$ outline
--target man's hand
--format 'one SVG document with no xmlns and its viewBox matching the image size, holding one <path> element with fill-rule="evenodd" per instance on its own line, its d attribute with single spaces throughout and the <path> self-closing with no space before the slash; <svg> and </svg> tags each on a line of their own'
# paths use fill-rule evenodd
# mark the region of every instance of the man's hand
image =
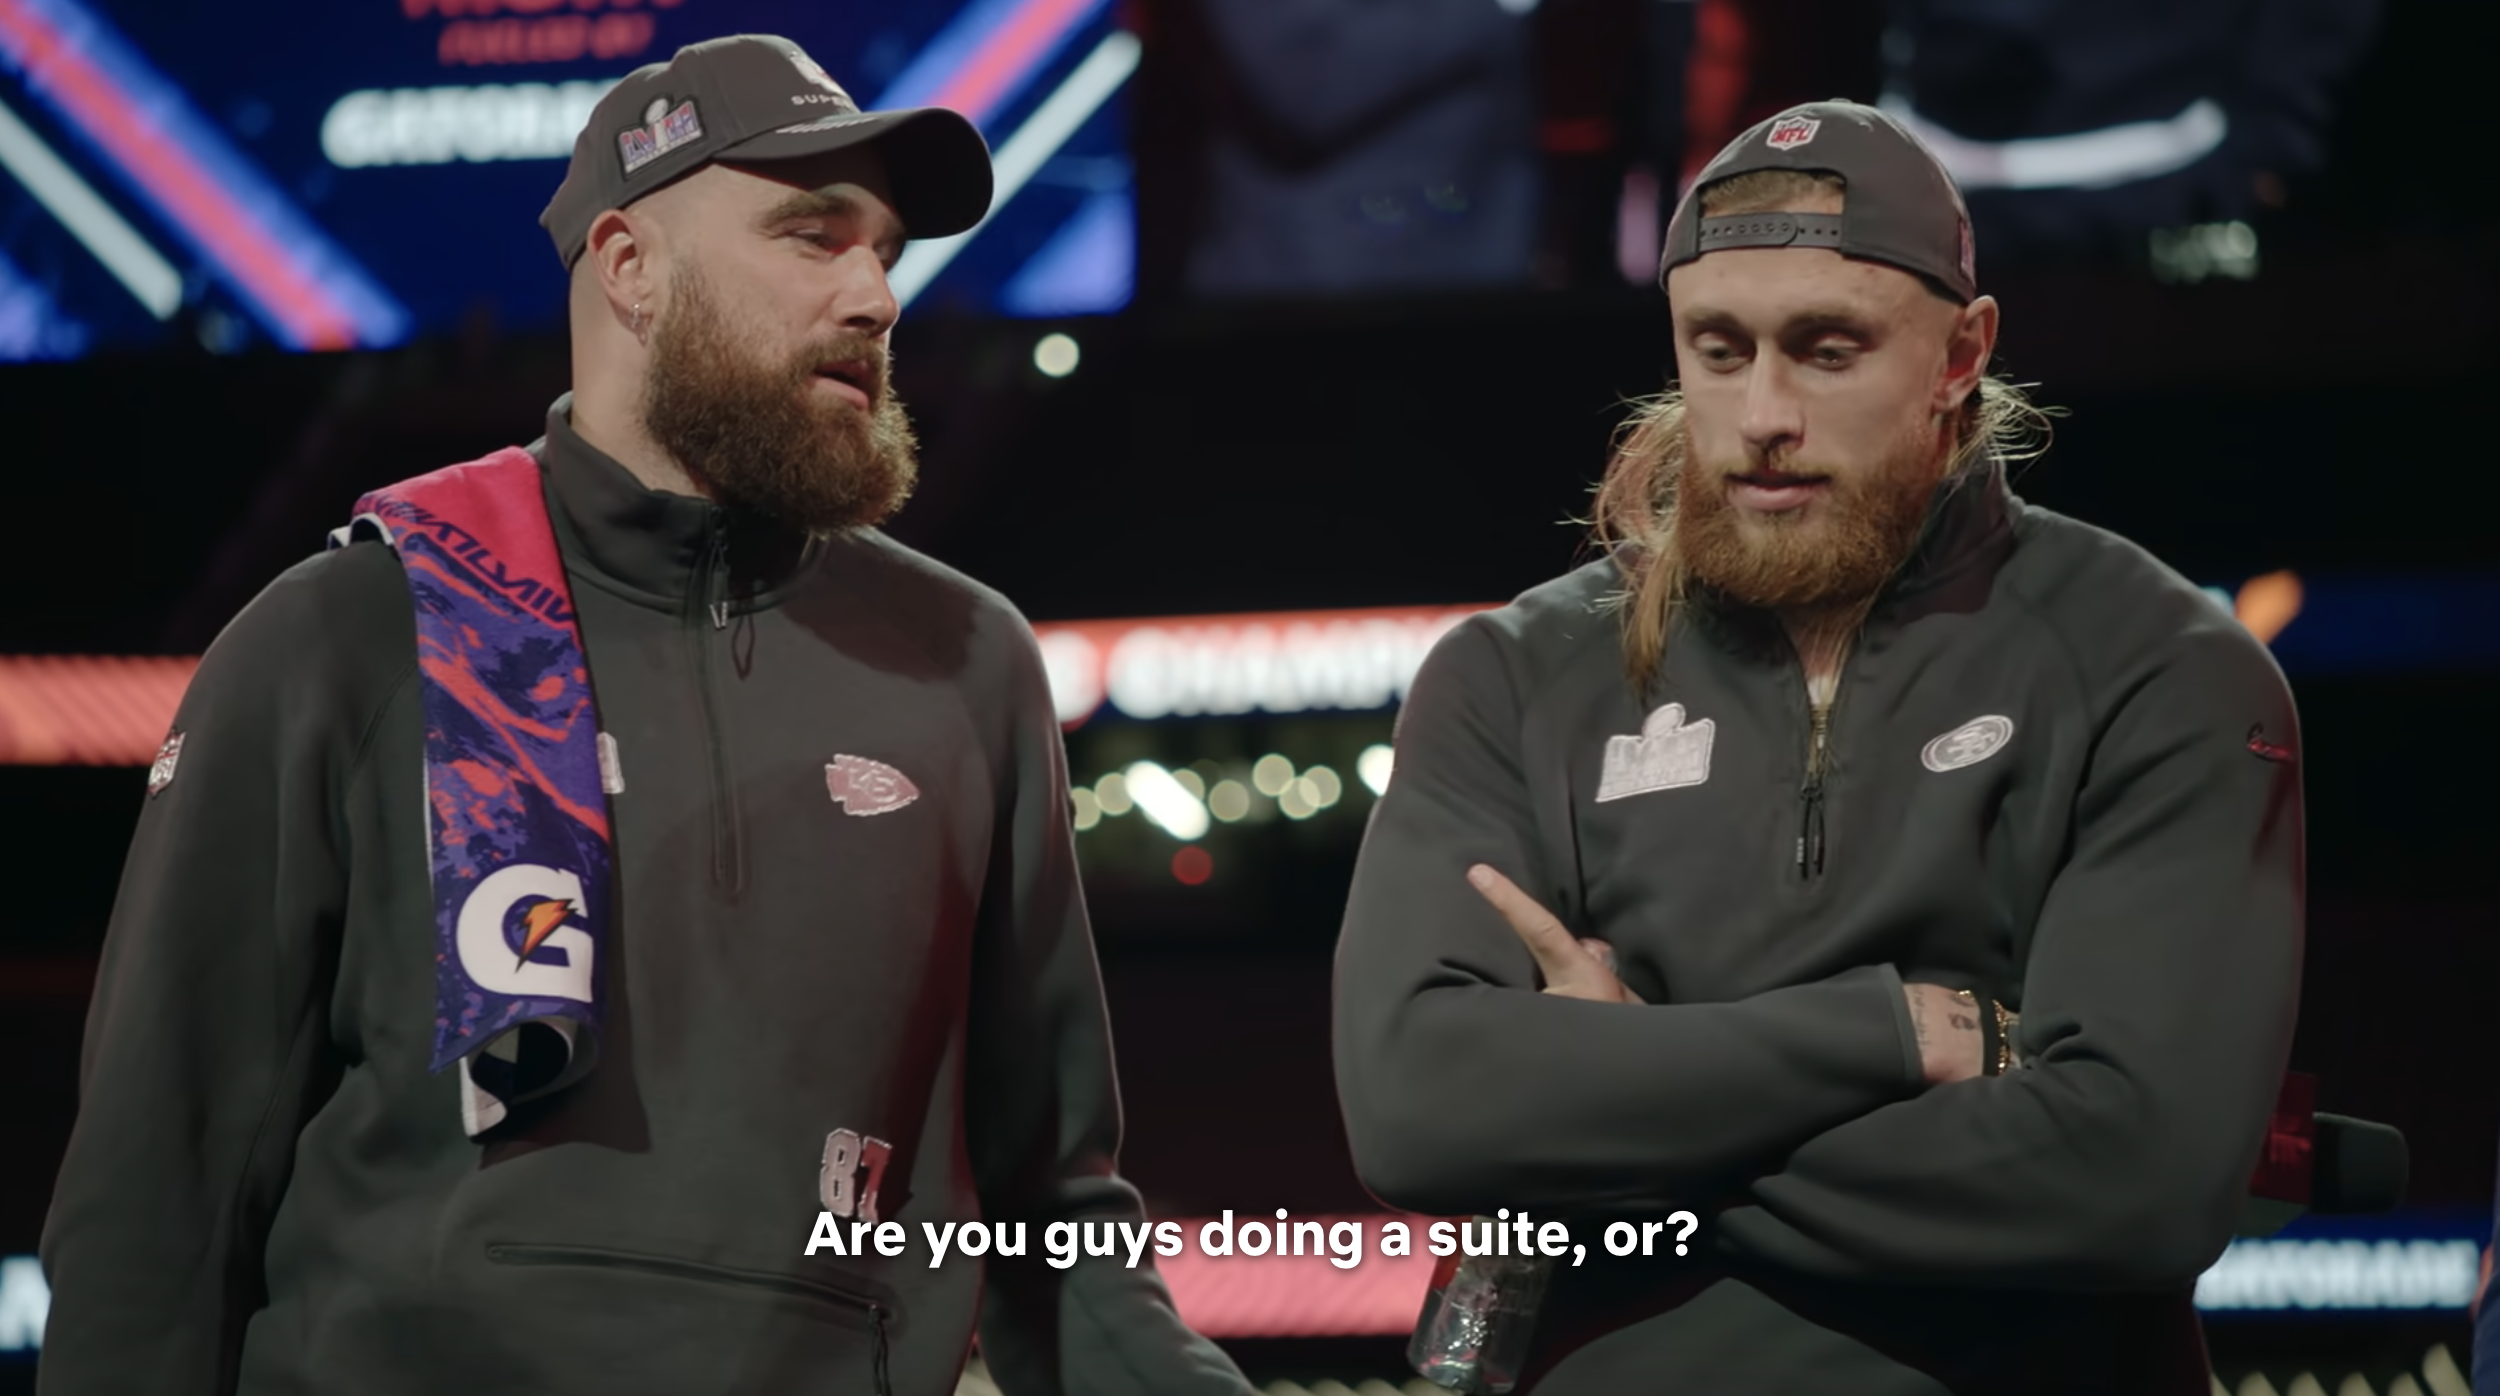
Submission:
<svg viewBox="0 0 2500 1396">
<path fill-rule="evenodd" d="M 1926 1083 L 1936 1085 L 1977 1078 L 1983 1074 L 1985 1041 L 1978 1014 L 1989 1010 L 1960 992 L 1930 983 L 1907 983 L 1904 988 L 1919 1047 Z"/>
<path fill-rule="evenodd" d="M 1596 1002 L 1640 1004 L 1644 1002 L 1614 975 L 1611 947 L 1596 939 L 1575 939 L 1556 918 L 1496 870 L 1481 864 L 1470 868 L 1467 875 L 1472 886 L 1503 915 L 1531 952 L 1546 983 L 1545 993 Z"/>
</svg>

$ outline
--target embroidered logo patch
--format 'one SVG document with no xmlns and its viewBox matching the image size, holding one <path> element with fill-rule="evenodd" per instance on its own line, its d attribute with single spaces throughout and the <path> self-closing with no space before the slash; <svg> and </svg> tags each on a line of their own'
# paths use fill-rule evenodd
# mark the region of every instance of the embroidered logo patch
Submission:
<svg viewBox="0 0 2500 1396">
<path fill-rule="evenodd" d="M 703 131 L 694 103 L 689 99 L 672 110 L 667 107 L 667 98 L 655 98 L 644 111 L 644 126 L 621 132 L 618 138 L 624 173 L 630 175 L 669 152 L 701 138 Z"/>
<path fill-rule="evenodd" d="M 1990 715 L 1974 719 L 1932 740 L 1922 751 L 1922 763 L 1931 771 L 1942 773 L 1974 765 L 1991 758 L 2009 743 L 2014 732 L 2012 719 L 1999 715 Z"/>
<path fill-rule="evenodd" d="M 838 1217 L 873 1223 L 880 1221 L 878 1194 L 891 1150 L 890 1143 L 847 1129 L 838 1129 L 828 1134 L 821 1161 L 819 1198 L 825 1210 Z"/>
<path fill-rule="evenodd" d="M 1644 721 L 1641 736 L 1615 735 L 1608 739 L 1596 801 L 1605 802 L 1647 792 L 1698 785 L 1708 780 L 1716 722 L 1708 718 L 1686 726 L 1684 706 L 1672 702 L 1652 712 Z"/>
<path fill-rule="evenodd" d="M 622 794 L 626 788 L 621 766 L 621 753 L 615 738 L 603 730 L 596 736 L 596 748 L 603 792 L 610 795 Z"/>
<path fill-rule="evenodd" d="M 2250 729 L 2247 739 L 2247 746 L 2251 753 L 2263 760 L 2279 764 L 2286 764 L 2294 761 L 2294 754 L 2289 747 L 2267 741 L 2263 724 L 2256 724 Z"/>
<path fill-rule="evenodd" d="M 861 817 L 879 815 L 901 809 L 917 800 L 921 794 L 914 783 L 894 766 L 863 757 L 839 754 L 825 767 L 829 795 L 848 815 Z"/>
<path fill-rule="evenodd" d="M 1775 122 L 1766 135 L 1766 145 L 1773 150 L 1788 150 L 1810 143 L 1819 131 L 1820 119 L 1793 117 Z"/>
<path fill-rule="evenodd" d="M 155 757 L 150 769 L 146 787 L 149 797 L 157 796 L 173 781 L 185 738 L 180 730 L 171 732 Z"/>
<path fill-rule="evenodd" d="M 851 101 L 849 94 L 818 64 L 803 52 L 794 48 L 786 51 L 785 55 L 804 80 L 830 94 L 832 98 L 847 103 Z M 794 103 L 821 99 L 793 97 Z"/>
</svg>

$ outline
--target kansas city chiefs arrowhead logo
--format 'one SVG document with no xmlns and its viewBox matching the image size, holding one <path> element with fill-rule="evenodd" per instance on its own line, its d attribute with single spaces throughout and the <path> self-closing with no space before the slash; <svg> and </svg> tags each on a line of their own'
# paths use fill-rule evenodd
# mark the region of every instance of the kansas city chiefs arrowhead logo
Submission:
<svg viewBox="0 0 2500 1396">
<path fill-rule="evenodd" d="M 829 796 L 850 816 L 874 816 L 896 811 L 918 800 L 920 793 L 915 784 L 894 766 L 863 757 L 839 754 L 825 767 Z"/>
</svg>

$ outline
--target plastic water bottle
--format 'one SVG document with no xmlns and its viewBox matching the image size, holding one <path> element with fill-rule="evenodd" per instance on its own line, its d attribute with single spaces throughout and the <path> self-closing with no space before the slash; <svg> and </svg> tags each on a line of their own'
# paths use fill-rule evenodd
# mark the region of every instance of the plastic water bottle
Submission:
<svg viewBox="0 0 2500 1396">
<path fill-rule="evenodd" d="M 1411 1368 L 1424 1378 L 1462 1396 L 1499 1396 L 1515 1388 L 1553 1267 L 1554 1259 L 1538 1255 L 1469 1256 L 1459 1253 L 1438 1260 L 1407 1355 Z M 1500 1228 L 1506 1223 L 1479 1217 L 1467 1225 Z"/>
</svg>

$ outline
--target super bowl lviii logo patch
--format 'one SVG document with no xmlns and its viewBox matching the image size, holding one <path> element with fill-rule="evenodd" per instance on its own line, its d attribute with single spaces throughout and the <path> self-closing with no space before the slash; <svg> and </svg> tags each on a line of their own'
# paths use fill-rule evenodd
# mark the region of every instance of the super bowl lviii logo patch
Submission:
<svg viewBox="0 0 2500 1396">
<path fill-rule="evenodd" d="M 510 864 L 484 877 L 461 904 L 457 927 L 457 946 L 462 968 L 479 989 L 511 996 L 593 1001 L 593 939 L 575 920 L 584 909 L 582 879 L 573 872 L 535 864 Z"/>
<path fill-rule="evenodd" d="M 1715 733 L 1714 719 L 1685 724 L 1686 709 L 1679 703 L 1669 703 L 1648 714 L 1639 736 L 1617 735 L 1607 739 L 1596 802 L 1605 802 L 1647 792 L 1700 785 L 1708 780 Z"/>
<path fill-rule="evenodd" d="M 623 131 L 618 137 L 624 172 L 629 175 L 669 152 L 701 138 L 703 131 L 693 100 L 686 100 L 671 110 L 665 98 L 655 98 L 645 109 L 643 126 Z"/>
<path fill-rule="evenodd" d="M 1788 150 L 1810 143 L 1819 131 L 1820 119 L 1790 117 L 1775 122 L 1765 136 L 1766 144 L 1773 150 Z"/>
</svg>

